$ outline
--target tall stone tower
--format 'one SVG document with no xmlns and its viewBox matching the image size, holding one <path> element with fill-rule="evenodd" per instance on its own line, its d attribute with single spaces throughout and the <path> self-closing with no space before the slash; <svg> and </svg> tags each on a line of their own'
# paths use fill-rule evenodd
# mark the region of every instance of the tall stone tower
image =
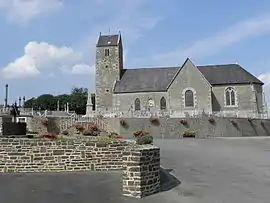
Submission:
<svg viewBox="0 0 270 203">
<path fill-rule="evenodd" d="M 122 69 L 123 71 L 123 49 L 122 44 L 121 35 L 120 33 L 117 35 L 100 35 L 96 47 L 96 87 L 96 97 L 95 95 L 96 103 L 96 112 L 113 111 L 113 91 L 115 82 L 120 80 Z"/>
</svg>

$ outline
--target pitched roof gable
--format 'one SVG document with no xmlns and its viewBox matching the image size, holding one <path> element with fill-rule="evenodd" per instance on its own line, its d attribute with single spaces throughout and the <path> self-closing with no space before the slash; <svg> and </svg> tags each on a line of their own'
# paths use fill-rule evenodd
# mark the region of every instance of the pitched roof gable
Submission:
<svg viewBox="0 0 270 203">
<path fill-rule="evenodd" d="M 114 90 L 114 93 L 124 93 L 147 92 L 159 92 L 166 91 L 169 85 L 177 73 L 180 71 L 181 67 L 159 67 L 157 68 L 152 68 L 130 69 L 126 69 L 122 76 L 121 80 L 116 82 Z M 211 85 L 218 85 L 241 84 L 245 84 L 254 83 L 264 85 L 261 81 L 237 64 L 228 64 L 224 65 L 219 65 L 197 66 L 197 67 L 204 77 L 208 80 Z"/>
</svg>

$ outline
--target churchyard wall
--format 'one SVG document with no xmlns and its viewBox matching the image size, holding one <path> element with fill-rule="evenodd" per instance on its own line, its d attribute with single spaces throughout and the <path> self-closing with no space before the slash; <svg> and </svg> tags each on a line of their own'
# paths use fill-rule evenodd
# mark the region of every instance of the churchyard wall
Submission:
<svg viewBox="0 0 270 203">
<path fill-rule="evenodd" d="M 76 132 L 74 125 L 79 123 L 83 125 L 87 130 L 91 122 L 96 123 L 103 132 L 116 132 L 128 139 L 133 138 L 133 132 L 141 129 L 149 131 L 155 138 L 166 139 L 177 139 L 182 137 L 183 133 L 187 130 L 192 130 L 196 131 L 196 137 L 202 138 L 213 137 L 230 137 L 253 136 L 270 136 L 270 119 L 241 118 L 231 117 L 232 118 L 224 117 L 217 117 L 215 116 L 211 117 L 201 115 L 196 117 L 187 117 L 171 118 L 164 116 L 157 116 L 158 122 L 152 123 L 150 117 L 133 117 L 113 118 L 103 117 L 81 118 L 59 117 L 50 117 L 50 124 L 47 126 L 41 125 L 39 117 L 33 117 L 27 124 L 28 129 L 33 132 L 63 132 L 63 130 L 68 130 L 70 135 L 74 135 Z M 186 120 L 187 124 L 185 125 L 181 124 L 181 120 Z M 214 122 L 209 121 L 210 118 L 214 118 Z M 123 126 L 120 121 L 125 121 Z M 235 126 L 232 122 L 236 122 Z"/>
<path fill-rule="evenodd" d="M 200 138 L 223 137 L 231 137 L 254 136 L 270 136 L 270 119 L 259 119 L 237 118 L 227 118 L 213 117 L 214 122 L 210 122 L 211 117 L 203 116 L 196 118 L 158 118 L 158 122 L 154 123 L 148 118 L 127 118 L 123 119 L 127 125 L 119 125 L 119 133 L 126 138 L 132 138 L 132 132 L 142 129 L 148 131 L 153 135 L 155 139 L 175 139 L 182 138 L 184 133 L 188 130 L 196 131 L 196 137 Z M 184 120 L 187 121 L 185 125 L 180 122 Z"/>
<path fill-rule="evenodd" d="M 106 171 L 123 170 L 123 195 L 139 198 L 158 192 L 160 187 L 160 149 L 152 145 L 136 145 L 135 142 L 123 140 L 106 140 L 89 138 L 81 139 L 56 139 L 58 140 L 42 139 L 12 138 L 0 138 L 0 172 L 8 173 L 15 172 L 53 172 L 76 171 Z"/>
<path fill-rule="evenodd" d="M 30 139 L 24 138 L 20 139 L 12 138 L 0 138 L 0 172 L 28 172 L 63 171 L 81 171 L 86 170 L 95 171 L 118 170 L 122 170 L 123 166 L 122 157 L 123 152 L 131 143 L 125 141 L 119 140 L 107 142 L 108 141 L 101 141 L 90 139 L 59 139 L 55 140 L 43 139 Z"/>
<path fill-rule="evenodd" d="M 130 196 L 139 198 L 147 196 L 156 193 L 160 191 L 160 149 L 157 147 L 151 146 L 137 147 L 133 147 L 126 150 L 123 154 L 123 163 L 124 167 L 123 176 L 123 194 L 126 196 Z"/>
</svg>

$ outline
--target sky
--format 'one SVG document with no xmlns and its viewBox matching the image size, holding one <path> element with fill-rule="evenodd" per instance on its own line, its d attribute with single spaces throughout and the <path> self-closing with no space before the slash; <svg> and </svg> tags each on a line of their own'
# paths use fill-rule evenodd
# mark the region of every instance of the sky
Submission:
<svg viewBox="0 0 270 203">
<path fill-rule="evenodd" d="M 197 65 L 237 63 L 262 80 L 265 84 L 264 88 L 269 107 L 270 101 L 270 1 L 264 0 L 256 1 L 232 0 L 222 1 L 204 0 L 206 1 L 183 0 L 75 0 L 0 0 L 0 85 L 2 89 L 0 93 L 0 103 L 4 103 L 5 84 L 9 84 L 9 104 L 21 97 L 29 98 L 47 93 L 55 95 L 70 92 L 73 87 L 86 87 L 94 93 L 94 79 L 95 45 L 100 32 L 104 34 L 116 34 L 121 31 L 123 40 L 125 68 L 132 68 L 158 66 L 181 66 L 188 56 Z"/>
</svg>

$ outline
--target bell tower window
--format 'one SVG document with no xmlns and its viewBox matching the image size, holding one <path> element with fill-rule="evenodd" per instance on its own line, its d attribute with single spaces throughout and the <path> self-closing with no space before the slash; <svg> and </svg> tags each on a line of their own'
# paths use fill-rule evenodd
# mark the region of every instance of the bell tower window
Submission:
<svg viewBox="0 0 270 203">
<path fill-rule="evenodd" d="M 109 56 L 110 52 L 109 53 L 109 49 L 105 49 L 104 53 L 105 51 L 105 56 Z"/>
</svg>

